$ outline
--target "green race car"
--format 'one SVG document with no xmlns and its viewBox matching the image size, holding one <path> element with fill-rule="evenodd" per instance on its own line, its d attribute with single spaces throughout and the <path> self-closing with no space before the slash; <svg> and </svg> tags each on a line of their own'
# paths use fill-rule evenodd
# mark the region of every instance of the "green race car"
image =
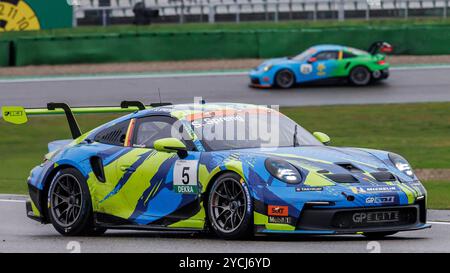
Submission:
<svg viewBox="0 0 450 273">
<path fill-rule="evenodd" d="M 249 75 L 252 87 L 267 87 L 290 88 L 297 84 L 330 81 L 345 81 L 357 86 L 362 86 L 367 85 L 372 82 L 388 78 L 389 74 L 389 65 L 385 59 L 385 53 L 393 52 L 392 46 L 385 42 L 376 42 L 371 45 L 368 51 L 365 51 L 349 47 L 337 45 L 318 45 L 310 48 L 298 55 L 292 58 L 287 57 L 267 60 L 250 72 Z"/>
</svg>

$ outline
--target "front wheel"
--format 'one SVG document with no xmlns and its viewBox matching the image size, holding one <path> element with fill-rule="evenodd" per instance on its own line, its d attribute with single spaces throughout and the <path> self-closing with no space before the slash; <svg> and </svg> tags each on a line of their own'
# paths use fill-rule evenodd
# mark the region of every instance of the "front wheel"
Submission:
<svg viewBox="0 0 450 273">
<path fill-rule="evenodd" d="M 295 83 L 295 75 L 288 69 L 283 69 L 278 72 L 277 73 L 275 77 L 275 83 L 278 87 L 286 89 L 291 88 Z"/>
<path fill-rule="evenodd" d="M 53 226 L 60 234 L 68 236 L 87 235 L 100 235 L 107 230 L 103 228 L 95 228 L 93 219 L 91 198 L 85 177 L 77 170 L 69 167 L 69 169 L 64 169 L 58 172 L 51 183 L 48 194 L 48 203 L 49 201 L 48 214 Z"/>
<path fill-rule="evenodd" d="M 248 188 L 239 175 L 232 173 L 225 173 L 217 178 L 212 187 L 209 195 L 207 205 L 208 219 L 214 232 L 220 237 L 226 239 L 241 239 L 251 235 L 252 234 L 253 220 L 253 209 L 252 200 Z"/>
<path fill-rule="evenodd" d="M 364 86 L 368 84 L 371 80 L 371 74 L 369 70 L 366 67 L 362 66 L 358 66 L 354 68 L 353 68 L 350 73 L 349 79 L 351 83 L 357 86 Z"/>
</svg>

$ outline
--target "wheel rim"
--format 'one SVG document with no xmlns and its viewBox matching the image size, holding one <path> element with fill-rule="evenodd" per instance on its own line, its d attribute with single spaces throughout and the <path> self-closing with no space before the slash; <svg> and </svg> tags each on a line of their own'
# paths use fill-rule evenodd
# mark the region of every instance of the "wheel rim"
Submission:
<svg viewBox="0 0 450 273">
<path fill-rule="evenodd" d="M 281 71 L 277 76 L 277 82 L 280 87 L 282 87 L 286 88 L 292 85 L 293 81 L 293 74 L 288 71 Z"/>
<path fill-rule="evenodd" d="M 70 226 L 76 222 L 80 216 L 81 212 L 82 194 L 80 183 L 76 177 L 70 174 L 66 174 L 61 176 L 55 181 L 55 185 L 50 195 L 51 207 L 51 212 L 55 221 L 61 226 L 66 227 Z"/>
<path fill-rule="evenodd" d="M 366 84 L 369 80 L 370 75 L 369 74 L 367 70 L 363 68 L 356 68 L 352 74 L 352 78 L 355 83 L 358 84 Z"/>
<path fill-rule="evenodd" d="M 247 198 L 240 183 L 234 179 L 225 179 L 218 182 L 218 185 L 213 190 L 211 197 L 210 211 L 212 220 L 216 227 L 223 233 L 229 233 L 233 232 L 240 227 L 244 219 L 247 207 Z"/>
</svg>

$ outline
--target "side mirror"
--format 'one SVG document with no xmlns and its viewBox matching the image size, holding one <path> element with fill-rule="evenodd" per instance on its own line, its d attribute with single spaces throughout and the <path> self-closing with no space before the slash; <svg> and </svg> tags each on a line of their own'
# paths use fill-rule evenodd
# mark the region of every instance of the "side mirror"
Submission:
<svg viewBox="0 0 450 273">
<path fill-rule="evenodd" d="M 154 143 L 154 149 L 158 151 L 171 153 L 176 152 L 180 158 L 184 158 L 187 157 L 188 153 L 187 152 L 187 148 L 183 142 L 176 138 L 164 138 L 162 139 L 156 140 Z"/>
<path fill-rule="evenodd" d="M 317 58 L 313 57 L 310 58 L 306 61 L 309 63 L 313 63 L 317 61 Z"/>
<path fill-rule="evenodd" d="M 322 143 L 326 145 L 328 145 L 329 144 L 331 140 L 329 136 L 327 134 L 320 132 L 314 132 L 313 134 L 316 138 L 318 140 Z"/>
</svg>

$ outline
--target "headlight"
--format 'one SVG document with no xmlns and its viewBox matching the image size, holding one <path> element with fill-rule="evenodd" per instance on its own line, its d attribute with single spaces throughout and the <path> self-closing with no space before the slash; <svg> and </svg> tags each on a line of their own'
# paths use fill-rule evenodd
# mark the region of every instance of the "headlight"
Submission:
<svg viewBox="0 0 450 273">
<path fill-rule="evenodd" d="M 265 166 L 271 175 L 286 183 L 291 184 L 296 184 L 301 182 L 301 176 L 298 170 L 288 162 L 284 160 L 274 159 L 268 158 L 265 162 Z"/>
<path fill-rule="evenodd" d="M 272 67 L 272 65 L 268 65 L 263 68 L 263 69 L 265 72 L 269 71 Z"/>
<path fill-rule="evenodd" d="M 414 174 L 410 165 L 407 161 L 407 160 L 397 154 L 389 153 L 389 158 L 390 160 L 396 168 L 407 175 L 411 177 L 414 177 Z"/>
</svg>

